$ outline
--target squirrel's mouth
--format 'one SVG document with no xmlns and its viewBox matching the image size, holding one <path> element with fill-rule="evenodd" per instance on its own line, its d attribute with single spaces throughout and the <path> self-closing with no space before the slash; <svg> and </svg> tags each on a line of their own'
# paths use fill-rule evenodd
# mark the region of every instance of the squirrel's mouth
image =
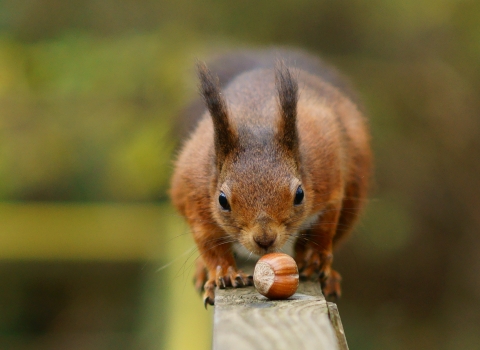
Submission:
<svg viewBox="0 0 480 350">
<path fill-rule="evenodd" d="M 252 236 L 248 239 L 241 243 L 245 246 L 245 248 L 254 254 L 261 256 L 265 254 L 279 251 L 279 247 L 281 247 L 281 243 L 277 234 L 273 236 Z"/>
<path fill-rule="evenodd" d="M 234 248 L 235 252 L 241 256 L 247 257 L 252 256 L 252 254 L 257 256 L 261 256 L 265 254 L 273 252 L 277 252 L 278 250 L 277 244 L 273 244 L 269 246 L 262 246 L 257 244 L 253 239 L 245 237 L 244 239 L 238 239 L 236 244 L 234 244 Z"/>
<path fill-rule="evenodd" d="M 274 243 L 270 246 L 266 248 L 262 248 L 255 242 L 251 236 L 245 235 L 242 238 L 238 237 L 237 241 L 234 245 L 234 250 L 237 255 L 243 258 L 247 259 L 253 256 L 259 257 L 269 253 L 278 252 L 283 252 L 292 256 L 293 252 L 293 241 L 288 240 L 284 235 L 277 235 Z"/>
<path fill-rule="evenodd" d="M 278 249 L 273 246 L 272 246 L 264 248 L 260 247 L 258 247 L 254 252 L 254 253 L 261 256 L 269 253 L 278 252 Z"/>
<path fill-rule="evenodd" d="M 235 236 L 238 246 L 242 246 L 244 251 L 247 250 L 249 255 L 254 254 L 260 256 L 269 253 L 283 251 L 284 246 L 288 240 L 289 235 L 286 231 L 286 227 L 280 225 L 274 229 L 264 229 L 257 226 L 252 229 L 243 229 L 237 234 Z"/>
</svg>

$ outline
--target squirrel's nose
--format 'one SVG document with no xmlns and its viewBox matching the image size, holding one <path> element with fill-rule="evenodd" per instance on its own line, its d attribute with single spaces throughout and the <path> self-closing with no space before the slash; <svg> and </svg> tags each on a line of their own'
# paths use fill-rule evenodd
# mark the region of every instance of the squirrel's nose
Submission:
<svg viewBox="0 0 480 350">
<path fill-rule="evenodd" d="M 276 237 L 266 236 L 268 235 L 261 235 L 263 236 L 258 236 L 254 237 L 254 241 L 256 242 L 258 246 L 266 250 L 270 247 L 272 246 L 276 239 Z"/>
</svg>

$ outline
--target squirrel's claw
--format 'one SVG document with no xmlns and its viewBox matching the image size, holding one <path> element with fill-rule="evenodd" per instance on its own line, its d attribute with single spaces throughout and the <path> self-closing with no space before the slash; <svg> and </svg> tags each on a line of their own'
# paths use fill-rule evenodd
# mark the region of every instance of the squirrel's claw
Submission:
<svg viewBox="0 0 480 350">
<path fill-rule="evenodd" d="M 248 278 L 251 276 L 249 276 L 242 271 L 240 270 L 236 270 L 231 266 L 230 266 L 227 271 L 228 277 L 231 282 L 231 286 L 235 288 L 249 286 L 249 285 L 253 285 L 253 277 L 252 279 Z"/>
<path fill-rule="evenodd" d="M 312 280 L 320 280 L 321 285 L 324 296 L 330 298 L 339 298 L 341 294 L 341 285 L 340 287 L 341 277 L 339 273 L 331 269 L 331 264 L 334 256 L 329 252 L 320 252 L 312 246 L 307 244 L 302 247 L 304 248 L 296 250 L 296 260 L 299 270 L 300 278 Z"/>
<path fill-rule="evenodd" d="M 341 287 L 340 283 L 342 278 L 338 272 L 332 269 L 330 272 L 329 276 L 321 282 L 322 290 L 323 292 L 325 297 L 328 298 L 333 299 L 334 301 L 341 297 Z"/>
<path fill-rule="evenodd" d="M 209 308 L 208 307 L 208 305 L 212 305 L 213 307 L 214 303 L 214 298 L 213 298 L 209 296 L 204 296 L 204 301 L 203 299 L 205 309 Z"/>
<path fill-rule="evenodd" d="M 205 283 L 204 287 L 204 291 L 203 300 L 205 308 L 207 308 L 207 305 L 214 305 L 215 293 L 215 282 L 212 280 L 210 280 Z"/>
<path fill-rule="evenodd" d="M 244 273 L 240 270 L 236 270 L 233 266 L 229 266 L 226 270 L 226 274 L 224 273 L 225 269 L 220 266 L 217 266 L 214 277 L 207 280 L 202 286 L 203 279 L 206 278 L 206 274 L 204 274 L 202 269 L 198 269 L 195 278 L 195 286 L 199 291 L 204 290 L 203 299 L 205 309 L 209 305 L 214 305 L 215 295 L 215 287 L 217 286 L 221 289 L 228 287 L 238 288 L 253 285 L 253 277 Z"/>
<path fill-rule="evenodd" d="M 233 288 L 234 287 L 235 288 L 244 286 L 245 285 L 239 273 L 231 266 L 227 269 L 227 274 Z"/>
<path fill-rule="evenodd" d="M 239 275 L 237 275 L 234 280 L 234 284 L 233 282 L 232 285 L 234 287 L 242 287 L 246 285 L 241 276 Z"/>
<path fill-rule="evenodd" d="M 216 279 L 215 277 L 216 284 L 220 289 L 224 289 L 231 284 L 230 281 L 229 277 L 224 275 L 222 267 L 219 264 L 216 269 Z"/>
<path fill-rule="evenodd" d="M 225 289 L 227 287 L 231 287 L 236 288 L 248 286 L 253 284 L 253 279 L 249 279 L 249 276 L 240 270 L 235 269 L 233 266 L 229 266 L 226 271 L 221 266 L 217 266 L 216 273 L 215 281 L 217 286 L 221 289 Z"/>
<path fill-rule="evenodd" d="M 227 285 L 224 277 L 219 277 L 219 283 L 216 284 L 218 285 L 220 289 L 225 289 Z"/>
<path fill-rule="evenodd" d="M 311 279 L 318 278 L 321 274 L 325 274 L 324 268 L 326 265 L 322 260 L 321 255 L 318 251 L 310 247 L 308 247 L 304 253 L 297 257 L 297 264 L 299 268 L 300 276 L 303 279 Z"/>
</svg>

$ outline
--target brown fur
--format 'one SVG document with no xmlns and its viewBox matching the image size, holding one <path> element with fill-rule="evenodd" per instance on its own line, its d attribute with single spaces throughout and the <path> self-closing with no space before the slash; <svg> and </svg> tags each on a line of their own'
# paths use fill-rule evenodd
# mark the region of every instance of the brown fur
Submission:
<svg viewBox="0 0 480 350">
<path fill-rule="evenodd" d="M 369 137 L 364 118 L 350 96 L 322 78 L 325 71 L 337 79 L 331 69 L 319 63 L 320 74 L 313 74 L 311 69 L 302 69 L 301 61 L 276 63 L 271 54 L 269 70 L 262 65 L 251 67 L 232 76 L 225 88 L 221 88 L 220 83 L 204 64 L 199 64 L 200 87 L 207 109 L 196 128 L 184 145 L 177 159 L 171 187 L 171 195 L 174 205 L 187 219 L 201 255 L 196 275 L 198 289 L 205 281 L 205 303 L 213 304 L 215 286 L 239 286 L 251 284 L 251 280 L 236 268 L 231 249 L 231 242 L 239 242 L 249 250 L 259 255 L 278 250 L 289 240 L 296 239 L 295 258 L 304 277 L 320 276 L 325 294 L 340 295 L 340 275 L 331 269 L 333 245 L 350 232 L 365 200 L 371 164 Z M 300 185 L 304 193 L 303 203 L 294 206 L 294 198 Z M 219 203 L 220 193 L 225 194 L 231 210 L 224 210 Z M 301 54 L 309 62 L 315 61 L 312 57 Z"/>
</svg>

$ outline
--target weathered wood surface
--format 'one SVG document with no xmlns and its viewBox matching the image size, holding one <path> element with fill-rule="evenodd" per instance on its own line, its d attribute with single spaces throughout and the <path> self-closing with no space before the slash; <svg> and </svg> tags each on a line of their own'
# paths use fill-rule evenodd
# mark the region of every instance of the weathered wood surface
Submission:
<svg viewBox="0 0 480 350">
<path fill-rule="evenodd" d="M 267 349 L 338 349 L 343 350 L 348 349 L 342 324 L 335 304 L 327 302 L 323 296 L 318 283 L 308 282 L 302 282 L 294 296 L 286 300 L 271 301 L 261 295 L 252 287 L 235 289 L 231 288 L 223 290 L 217 289 L 215 301 L 213 345 L 214 350 Z"/>
</svg>

